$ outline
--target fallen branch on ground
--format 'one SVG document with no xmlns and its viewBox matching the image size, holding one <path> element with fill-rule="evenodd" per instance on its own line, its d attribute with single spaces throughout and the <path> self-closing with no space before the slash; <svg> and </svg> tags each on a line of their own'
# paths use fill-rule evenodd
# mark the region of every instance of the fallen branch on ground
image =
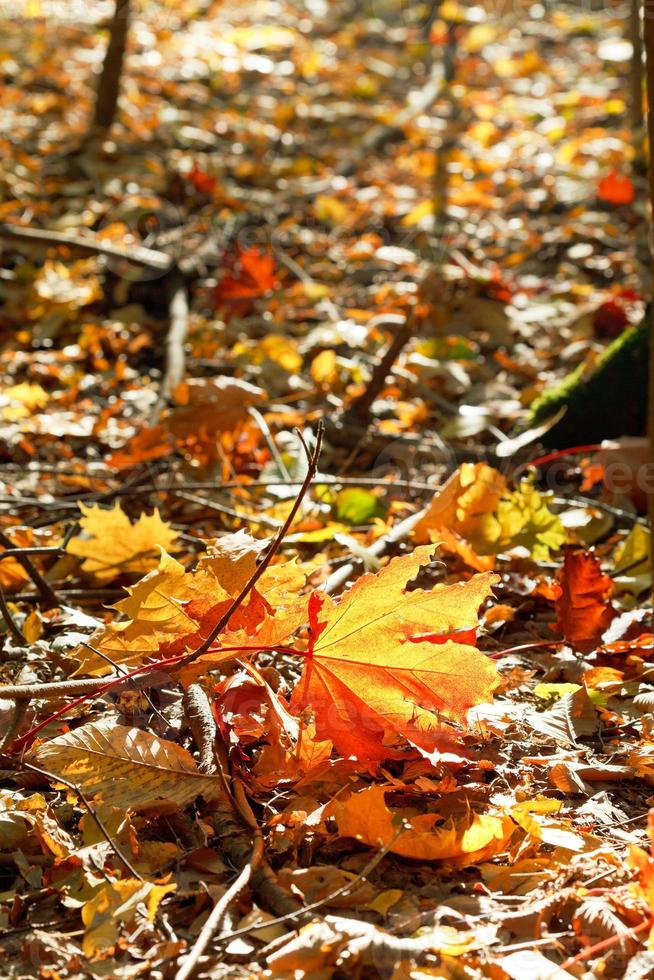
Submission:
<svg viewBox="0 0 654 980">
<path fill-rule="evenodd" d="M 52 231 L 28 228 L 22 226 L 0 223 L 0 240 L 24 243 L 46 247 L 66 247 L 82 255 L 98 255 L 128 262 L 140 266 L 165 273 L 173 269 L 173 260 L 165 253 L 137 245 L 129 245 L 129 251 L 120 249 L 103 241 Z"/>
</svg>

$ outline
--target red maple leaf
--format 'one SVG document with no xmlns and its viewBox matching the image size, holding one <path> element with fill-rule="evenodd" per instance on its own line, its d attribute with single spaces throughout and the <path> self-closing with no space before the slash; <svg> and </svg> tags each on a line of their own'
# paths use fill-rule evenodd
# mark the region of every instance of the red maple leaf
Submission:
<svg viewBox="0 0 654 980">
<path fill-rule="evenodd" d="M 209 174 L 194 164 L 192 170 L 187 174 L 189 180 L 193 185 L 198 193 L 211 196 L 215 190 L 217 185 L 217 181 L 216 177 Z"/>
<path fill-rule="evenodd" d="M 608 300 L 599 307 L 594 316 L 593 325 L 595 334 L 598 338 L 613 339 L 620 335 L 629 324 L 629 319 L 623 306 L 618 302 L 614 300 Z"/>
<path fill-rule="evenodd" d="M 583 652 L 588 652 L 595 648 L 614 616 L 614 611 L 610 601 L 612 582 L 610 577 L 602 573 L 599 561 L 592 552 L 576 551 L 571 550 L 566 552 L 562 571 L 559 580 L 561 592 L 555 602 L 558 618 L 557 626 L 567 641 Z"/>
<path fill-rule="evenodd" d="M 631 204 L 635 196 L 635 191 L 634 186 L 631 180 L 628 176 L 620 174 L 614 169 L 598 183 L 598 198 L 606 203 L 617 206 Z"/>
</svg>

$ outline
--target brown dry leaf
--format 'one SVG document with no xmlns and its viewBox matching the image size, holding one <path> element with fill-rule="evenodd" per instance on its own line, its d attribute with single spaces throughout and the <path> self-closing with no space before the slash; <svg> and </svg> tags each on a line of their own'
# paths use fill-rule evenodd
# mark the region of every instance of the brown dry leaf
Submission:
<svg viewBox="0 0 654 980">
<path fill-rule="evenodd" d="M 596 731 L 599 723 L 596 710 L 585 689 L 580 689 L 564 696 L 549 711 L 539 712 L 531 711 L 525 712 L 524 719 L 531 728 L 560 742 L 569 745 L 576 746 L 578 737 L 591 735 Z"/>
<path fill-rule="evenodd" d="M 304 905 L 327 899 L 340 889 L 348 886 L 348 891 L 325 903 L 328 908 L 355 908 L 368 905 L 377 895 L 377 889 L 365 880 L 357 882 L 355 874 L 330 865 L 316 864 L 308 868 L 282 868 L 278 874 L 278 881 L 281 886 L 296 894 L 300 894 Z"/>
<path fill-rule="evenodd" d="M 40 745 L 32 752 L 36 764 L 80 787 L 86 793 L 114 806 L 133 809 L 165 799 L 184 807 L 199 795 L 209 799 L 215 798 L 223 791 L 219 778 L 200 774 L 189 752 L 173 742 L 159 738 L 139 729 L 118 725 L 90 723 Z"/>
<path fill-rule="evenodd" d="M 97 579 L 107 581 L 121 574 L 145 572 L 156 564 L 160 548 L 170 552 L 176 550 L 177 533 L 160 516 L 157 509 L 152 515 L 142 514 L 133 525 L 118 503 L 111 509 L 104 509 L 96 505 L 87 506 L 80 501 L 79 506 L 82 516 L 80 526 L 85 535 L 72 538 L 66 549 L 68 553 L 83 559 L 82 570 Z"/>
<path fill-rule="evenodd" d="M 165 425 L 174 436 L 180 439 L 231 431 L 241 422 L 248 418 L 248 408 L 260 402 L 265 398 L 264 390 L 240 379 L 228 378 L 214 378 L 212 379 L 193 379 L 180 386 L 175 395 L 180 407 L 173 410 L 165 420 Z"/>
<path fill-rule="evenodd" d="M 231 597 L 239 593 L 256 569 L 257 561 L 268 546 L 268 540 L 256 540 L 242 528 L 240 531 L 217 538 L 213 543 L 207 546 L 206 555 L 202 557 L 198 563 L 199 568 L 208 569 Z"/>
<path fill-rule="evenodd" d="M 330 980 L 338 964 L 346 961 L 350 969 L 357 964 L 370 966 L 378 976 L 409 976 L 403 968 L 428 952 L 439 953 L 445 957 L 457 957 L 476 949 L 485 948 L 495 939 L 497 927 L 486 923 L 473 930 L 459 930 L 450 926 L 436 925 L 418 931 L 415 935 L 399 937 L 383 930 L 368 922 L 328 914 L 323 920 L 315 921 L 302 928 L 297 936 L 291 936 L 288 942 L 268 955 L 267 962 L 275 977 L 290 976 L 309 977 L 313 980 Z M 419 974 L 412 971 L 411 976 L 424 975 L 421 969 Z"/>
</svg>

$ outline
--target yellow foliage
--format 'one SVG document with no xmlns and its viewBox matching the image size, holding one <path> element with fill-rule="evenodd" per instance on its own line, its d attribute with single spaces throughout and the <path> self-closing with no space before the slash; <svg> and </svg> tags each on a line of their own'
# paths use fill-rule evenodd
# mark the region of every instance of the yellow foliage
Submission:
<svg viewBox="0 0 654 980">
<path fill-rule="evenodd" d="M 97 505 L 87 506 L 80 502 L 79 506 L 82 514 L 80 525 L 85 537 L 75 537 L 68 543 L 67 552 L 84 560 L 82 570 L 98 579 L 109 580 L 121 574 L 145 572 L 157 562 L 159 549 L 176 550 L 177 533 L 162 519 L 156 509 L 152 515 L 142 514 L 133 525 L 118 503 L 110 511 Z"/>
</svg>

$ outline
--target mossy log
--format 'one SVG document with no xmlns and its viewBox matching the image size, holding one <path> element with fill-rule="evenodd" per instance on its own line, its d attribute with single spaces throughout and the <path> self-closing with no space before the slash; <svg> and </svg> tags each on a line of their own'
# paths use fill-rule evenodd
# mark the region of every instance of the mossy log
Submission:
<svg viewBox="0 0 654 980">
<path fill-rule="evenodd" d="M 529 428 L 539 425 L 565 407 L 565 415 L 540 439 L 547 447 L 562 448 L 593 443 L 622 436 L 643 436 L 647 426 L 647 401 L 649 365 L 649 342 L 650 330 L 648 313 L 640 324 L 628 328 L 607 347 L 590 373 L 586 373 L 583 364 L 557 385 L 547 390 L 534 402 L 528 424 Z"/>
</svg>

